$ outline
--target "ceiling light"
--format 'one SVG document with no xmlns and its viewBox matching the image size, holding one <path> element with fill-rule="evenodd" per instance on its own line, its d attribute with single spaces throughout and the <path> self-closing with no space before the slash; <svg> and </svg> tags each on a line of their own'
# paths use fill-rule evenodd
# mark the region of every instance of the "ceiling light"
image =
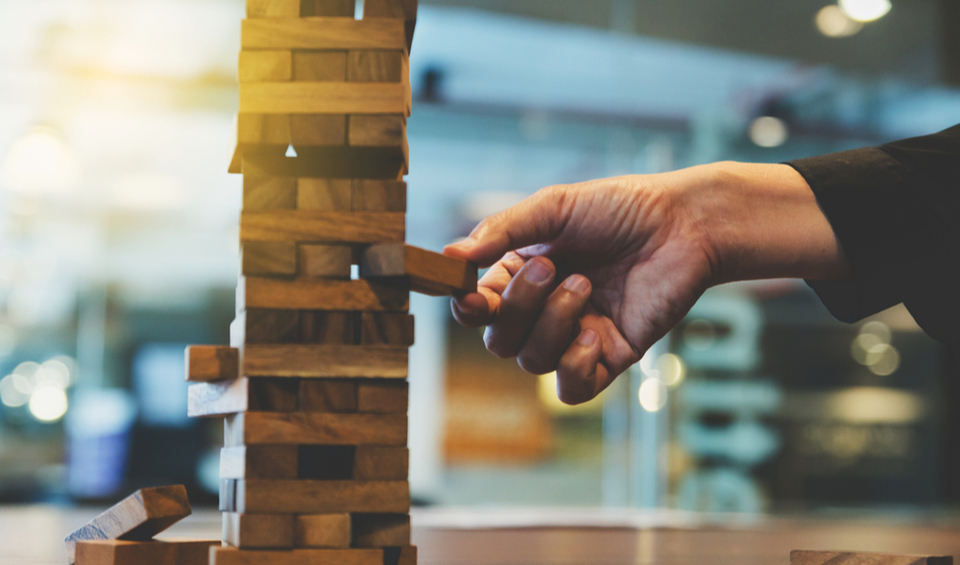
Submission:
<svg viewBox="0 0 960 565">
<path fill-rule="evenodd" d="M 876 20 L 884 16 L 891 10 L 892 6 L 890 0 L 839 0 L 839 7 L 847 16 L 854 20 L 861 22 L 867 22 Z"/>
<path fill-rule="evenodd" d="M 784 144 L 788 137 L 788 132 L 787 127 L 784 121 L 778 118 L 770 116 L 763 116 L 755 119 L 750 126 L 748 134 L 751 141 L 758 146 L 766 148 L 771 148 L 780 146 Z"/>
<path fill-rule="evenodd" d="M 828 5 L 821 9 L 816 15 L 815 22 L 818 29 L 822 34 L 828 37 L 837 38 L 848 37 L 854 35 L 862 29 L 862 23 L 851 19 L 838 5 Z"/>
</svg>

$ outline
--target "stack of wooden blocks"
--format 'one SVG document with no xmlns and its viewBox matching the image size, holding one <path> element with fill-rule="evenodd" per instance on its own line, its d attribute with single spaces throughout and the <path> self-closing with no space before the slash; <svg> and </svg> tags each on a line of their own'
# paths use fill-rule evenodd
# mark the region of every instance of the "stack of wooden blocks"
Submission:
<svg viewBox="0 0 960 565">
<path fill-rule="evenodd" d="M 210 565 L 396 565 L 415 565 L 417 549 L 410 544 L 407 430 L 408 350 L 414 339 L 413 317 L 407 313 L 410 289 L 436 295 L 476 290 L 477 266 L 405 245 L 407 147 L 405 131 L 411 100 L 407 63 L 416 14 L 416 0 L 365 0 L 362 19 L 355 19 L 355 0 L 248 0 L 241 41 L 238 139 L 231 170 L 243 173 L 243 208 L 240 221 L 241 271 L 230 347 L 194 346 L 187 350 L 190 416 L 226 417 L 220 472 L 224 546 L 211 549 Z"/>
</svg>

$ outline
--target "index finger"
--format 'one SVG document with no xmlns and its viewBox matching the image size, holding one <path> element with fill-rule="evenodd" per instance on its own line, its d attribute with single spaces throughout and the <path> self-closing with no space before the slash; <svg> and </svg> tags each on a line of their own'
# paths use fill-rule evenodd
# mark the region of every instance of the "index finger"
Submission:
<svg viewBox="0 0 960 565">
<path fill-rule="evenodd" d="M 462 325 L 469 327 L 478 327 L 486 325 L 495 320 L 500 304 L 502 294 L 512 279 L 524 264 L 525 260 L 515 253 L 509 252 L 494 265 L 478 280 L 478 292 L 455 297 L 451 302 L 452 313 L 457 321 Z"/>
</svg>

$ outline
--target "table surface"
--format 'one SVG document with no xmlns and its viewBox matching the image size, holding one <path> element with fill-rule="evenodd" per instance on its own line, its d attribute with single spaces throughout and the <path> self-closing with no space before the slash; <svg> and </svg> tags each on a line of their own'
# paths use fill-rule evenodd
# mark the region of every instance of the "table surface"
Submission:
<svg viewBox="0 0 960 565">
<path fill-rule="evenodd" d="M 572 565 L 576 564 L 739 565 L 786 565 L 790 549 L 834 549 L 919 554 L 960 555 L 960 522 L 895 523 L 878 519 L 826 520 L 774 518 L 734 527 L 661 528 L 641 529 L 610 527 L 557 527 L 462 529 L 438 527 L 434 518 L 428 527 L 418 526 L 414 513 L 413 543 L 419 547 L 420 565 Z M 0 507 L 0 565 L 65 565 L 62 537 L 96 515 L 97 509 L 67 509 L 45 506 Z M 218 539 L 220 530 L 220 514 L 214 511 L 202 509 L 175 526 L 161 537 Z"/>
</svg>

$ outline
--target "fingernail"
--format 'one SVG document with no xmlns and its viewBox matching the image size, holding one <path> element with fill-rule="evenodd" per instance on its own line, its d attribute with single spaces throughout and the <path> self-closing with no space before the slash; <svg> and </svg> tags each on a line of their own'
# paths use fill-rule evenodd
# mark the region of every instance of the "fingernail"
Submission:
<svg viewBox="0 0 960 565">
<path fill-rule="evenodd" d="M 596 342 L 597 338 L 597 334 L 592 330 L 587 329 L 583 331 L 577 339 L 577 344 L 583 347 L 590 347 Z"/>
<path fill-rule="evenodd" d="M 564 283 L 564 287 L 571 292 L 578 294 L 584 293 L 589 288 L 589 282 L 587 278 L 582 276 L 578 276 L 574 276 L 568 277 Z"/>
<path fill-rule="evenodd" d="M 533 261 L 526 267 L 525 276 L 526 280 L 535 284 L 541 284 L 547 281 L 553 275 L 550 269 L 539 261 Z"/>
</svg>

